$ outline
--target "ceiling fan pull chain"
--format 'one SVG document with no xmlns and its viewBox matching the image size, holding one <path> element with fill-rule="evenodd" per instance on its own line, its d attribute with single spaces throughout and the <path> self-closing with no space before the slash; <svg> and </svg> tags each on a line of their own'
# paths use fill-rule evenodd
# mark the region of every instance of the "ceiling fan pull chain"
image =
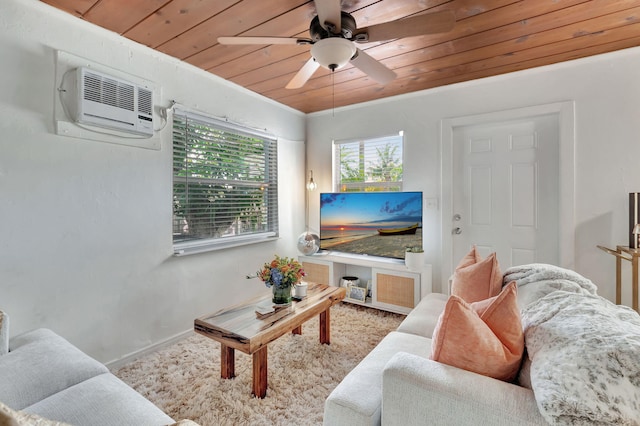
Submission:
<svg viewBox="0 0 640 426">
<path fill-rule="evenodd" d="M 333 70 L 331 71 L 332 81 L 332 117 L 335 117 L 335 70 Z"/>
</svg>

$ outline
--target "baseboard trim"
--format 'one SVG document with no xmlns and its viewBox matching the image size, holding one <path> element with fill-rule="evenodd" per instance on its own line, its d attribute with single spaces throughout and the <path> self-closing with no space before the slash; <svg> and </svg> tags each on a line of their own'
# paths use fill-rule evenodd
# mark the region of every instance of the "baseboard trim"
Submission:
<svg viewBox="0 0 640 426">
<path fill-rule="evenodd" d="M 105 363 L 106 367 L 111 371 L 117 370 L 125 365 L 145 356 L 178 342 L 194 334 L 193 328 L 175 335 L 164 340 L 139 350 L 126 355 L 121 358 Z"/>
</svg>

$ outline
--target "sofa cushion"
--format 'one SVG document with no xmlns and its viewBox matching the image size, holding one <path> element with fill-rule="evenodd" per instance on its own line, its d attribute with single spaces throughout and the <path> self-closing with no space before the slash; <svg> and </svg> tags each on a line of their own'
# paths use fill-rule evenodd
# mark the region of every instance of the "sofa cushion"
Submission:
<svg viewBox="0 0 640 426">
<path fill-rule="evenodd" d="M 386 426 L 425 426 L 429 425 L 448 426 L 471 426 L 549 426 L 539 413 L 533 392 L 513 384 L 497 380 L 431 360 L 400 352 L 387 363 L 383 375 L 383 393 L 382 424 Z"/>
<path fill-rule="evenodd" d="M 50 330 L 46 329 L 37 329 L 11 339 L 10 353 L 0 357 L 0 370 L 2 378 L 0 382 L 0 400 L 15 410 L 20 410 L 64 389 L 94 376 L 108 372 L 106 367 L 82 352 L 67 341 Z"/>
<path fill-rule="evenodd" d="M 172 419 L 157 407 L 111 373 L 105 373 L 88 379 L 48 397 L 24 409 L 26 412 L 69 423 L 78 426 L 88 426 L 99 425 L 103 426 L 140 425 L 167 425 L 175 423 Z"/>
<path fill-rule="evenodd" d="M 431 348 L 431 339 L 411 334 L 394 331 L 388 334 L 342 381 L 331 393 L 325 402 L 323 424 L 328 425 L 347 425 L 352 426 L 380 424 L 381 418 L 382 392 L 382 382 L 383 370 L 388 361 L 397 353 L 401 351 L 428 358 Z"/>
<path fill-rule="evenodd" d="M 528 355 L 531 360 L 531 383 L 541 414 L 551 424 L 608 424 L 637 425 L 640 399 L 640 364 L 637 357 L 640 352 L 640 316 L 630 308 L 616 305 L 596 295 L 558 290 L 547 295 L 530 304 L 522 312 Z"/>
<path fill-rule="evenodd" d="M 503 279 L 495 253 L 493 253 L 483 260 L 477 253 L 475 245 L 469 254 L 463 258 L 456 268 L 454 273 L 451 290 L 452 294 L 457 296 L 470 303 L 486 299 L 498 295 L 502 287 L 502 279 Z"/>
<path fill-rule="evenodd" d="M 460 368 L 505 381 L 512 381 L 516 376 L 520 366 L 524 349 L 524 337 L 517 302 L 517 288 L 515 282 L 511 282 L 498 296 L 485 301 L 469 304 L 457 296 L 451 296 L 439 321 L 433 336 L 431 359 Z"/>
<path fill-rule="evenodd" d="M 448 295 L 437 293 L 430 293 L 423 298 L 414 309 L 410 312 L 397 329 L 397 331 L 419 335 L 425 337 L 431 338 L 438 321 L 439 316 L 443 311 L 448 299 Z"/>
<path fill-rule="evenodd" d="M 0 312 L 0 356 L 8 353 L 9 347 L 9 316 L 1 310 Z"/>
<path fill-rule="evenodd" d="M 34 414 L 29 414 L 24 412 L 12 410 L 11 408 L 0 402 L 0 426 L 71 426 L 69 424 L 57 421 L 50 420 Z"/>
</svg>

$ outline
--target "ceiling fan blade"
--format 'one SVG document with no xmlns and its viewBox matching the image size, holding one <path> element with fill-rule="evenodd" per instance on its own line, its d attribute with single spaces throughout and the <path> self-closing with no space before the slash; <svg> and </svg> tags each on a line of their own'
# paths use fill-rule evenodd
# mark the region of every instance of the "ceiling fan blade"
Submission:
<svg viewBox="0 0 640 426">
<path fill-rule="evenodd" d="M 341 0 L 315 0 L 316 9 L 320 24 L 323 28 L 327 29 L 326 23 L 330 23 L 334 28 L 333 33 L 338 35 L 341 31 Z"/>
<path fill-rule="evenodd" d="M 357 49 L 357 52 L 354 58 L 352 58 L 350 62 L 356 67 L 365 73 L 379 83 L 385 85 L 396 78 L 396 73 L 360 49 Z"/>
<path fill-rule="evenodd" d="M 455 25 L 455 14 L 451 11 L 445 11 L 419 15 L 367 27 L 357 30 L 354 35 L 354 41 L 382 41 L 430 34 L 447 32 L 453 29 Z M 358 34 L 369 34 L 363 39 L 358 39 Z"/>
<path fill-rule="evenodd" d="M 310 39 L 282 37 L 248 37 L 239 36 L 235 37 L 218 37 L 218 43 L 226 45 L 255 45 L 259 44 L 270 45 L 274 44 L 293 45 L 311 44 L 312 42 Z"/>
<path fill-rule="evenodd" d="M 318 68 L 320 65 L 311 57 L 292 79 L 285 87 L 287 89 L 295 89 L 303 87 L 306 82 L 308 81 Z"/>
</svg>

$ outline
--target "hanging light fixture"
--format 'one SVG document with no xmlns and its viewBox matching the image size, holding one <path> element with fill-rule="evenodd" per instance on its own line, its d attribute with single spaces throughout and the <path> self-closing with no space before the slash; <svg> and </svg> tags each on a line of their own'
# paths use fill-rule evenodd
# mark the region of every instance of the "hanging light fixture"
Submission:
<svg viewBox="0 0 640 426">
<path fill-rule="evenodd" d="M 357 49 L 353 42 L 339 37 L 332 37 L 320 40 L 313 44 L 311 51 L 312 57 L 323 67 L 333 71 L 346 65 L 355 54 Z"/>
<path fill-rule="evenodd" d="M 306 217 L 306 232 L 302 233 L 298 238 L 297 247 L 300 252 L 305 255 L 311 255 L 317 252 L 320 247 L 320 240 L 318 235 L 309 232 L 309 200 L 310 194 L 308 194 L 318 188 L 313 178 L 313 172 L 311 169 L 309 181 L 306 184 L 307 191 L 306 198 L 306 209 L 305 213 Z"/>
<path fill-rule="evenodd" d="M 312 191 L 313 191 L 317 188 L 317 184 L 315 182 L 313 178 L 313 172 L 311 169 L 310 174 L 310 178 L 306 186 L 307 190 Z"/>
</svg>

